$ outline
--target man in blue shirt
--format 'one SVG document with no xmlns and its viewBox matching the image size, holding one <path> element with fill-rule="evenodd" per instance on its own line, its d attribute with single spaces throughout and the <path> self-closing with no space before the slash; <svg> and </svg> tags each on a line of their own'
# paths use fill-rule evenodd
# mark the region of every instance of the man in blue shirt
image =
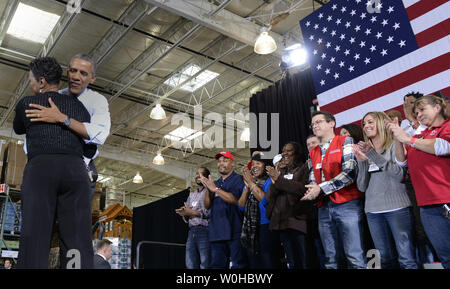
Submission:
<svg viewBox="0 0 450 289">
<path fill-rule="evenodd" d="M 237 204 L 245 185 L 243 179 L 242 175 L 235 173 L 234 170 L 235 164 L 233 155 L 227 151 L 223 151 L 215 155 L 215 159 L 218 160 L 218 169 L 221 176 L 217 181 L 213 181 L 210 176 L 209 178 L 201 177 L 200 179 L 204 186 L 208 189 L 209 193 L 205 194 L 204 204 L 207 209 L 211 208 L 209 226 L 209 238 L 211 245 L 211 269 L 226 269 L 228 257 L 230 260 L 230 269 L 246 268 L 246 261 L 245 254 L 240 241 L 243 215 L 238 208 Z"/>
</svg>

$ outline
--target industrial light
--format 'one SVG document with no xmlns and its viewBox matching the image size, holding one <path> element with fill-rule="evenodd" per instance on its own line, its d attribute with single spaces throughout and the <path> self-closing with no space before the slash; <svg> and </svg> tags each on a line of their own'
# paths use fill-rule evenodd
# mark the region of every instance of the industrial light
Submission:
<svg viewBox="0 0 450 289">
<path fill-rule="evenodd" d="M 35 42 L 43 44 L 46 40 L 55 26 L 61 16 L 53 14 L 33 7 L 25 4 L 19 3 L 8 29 L 6 33 L 18 38 Z"/>
<path fill-rule="evenodd" d="M 133 181 L 133 183 L 139 184 L 143 183 L 143 179 L 139 172 L 136 172 L 138 173 L 134 176 Z"/>
<path fill-rule="evenodd" d="M 174 141 L 185 143 L 202 135 L 203 133 L 202 131 L 194 130 L 184 126 L 180 126 L 167 134 L 163 137 Z"/>
<path fill-rule="evenodd" d="M 305 64 L 307 59 L 307 54 L 306 50 L 302 47 L 302 45 L 297 43 L 297 44 L 292 45 L 285 49 L 284 48 L 285 51 L 282 57 L 282 60 L 285 64 L 287 68 L 289 68 L 299 66 Z"/>
<path fill-rule="evenodd" d="M 166 116 L 165 112 L 160 103 L 157 103 L 155 107 L 152 110 L 150 114 L 150 118 L 157 120 L 161 120 L 166 118 Z"/>
<path fill-rule="evenodd" d="M 158 165 L 164 165 L 164 160 L 163 156 L 162 156 L 160 151 L 158 151 L 156 156 L 155 156 L 153 160 L 153 164 Z"/>
<path fill-rule="evenodd" d="M 242 141 L 249 142 L 250 140 L 250 131 L 249 127 L 246 127 L 241 134 L 240 139 Z"/>
<path fill-rule="evenodd" d="M 111 178 L 112 177 L 108 177 L 104 178 L 100 180 L 98 180 L 98 182 L 103 183 L 104 183 L 110 180 Z"/>
<path fill-rule="evenodd" d="M 205 70 L 200 73 L 194 78 L 184 84 L 179 88 L 182 90 L 193 92 L 206 84 L 217 77 L 219 74 L 209 70 Z M 185 67 L 177 73 L 175 74 L 164 82 L 167 86 L 175 87 L 184 82 L 188 79 L 196 74 L 202 69 L 199 65 L 190 64 Z"/>
<path fill-rule="evenodd" d="M 277 50 L 277 45 L 275 41 L 268 33 L 268 29 L 264 27 L 261 29 L 261 33 L 257 39 L 255 43 L 254 50 L 255 53 L 260 54 L 269 54 Z"/>
</svg>

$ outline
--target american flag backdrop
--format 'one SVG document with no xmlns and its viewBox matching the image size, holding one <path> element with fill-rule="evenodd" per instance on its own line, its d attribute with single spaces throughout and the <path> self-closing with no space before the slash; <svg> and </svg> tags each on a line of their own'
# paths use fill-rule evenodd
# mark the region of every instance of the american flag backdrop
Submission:
<svg viewBox="0 0 450 289">
<path fill-rule="evenodd" d="M 360 120 L 369 111 L 385 111 L 392 108 L 398 108 L 403 102 L 403 96 L 409 91 L 418 91 L 428 94 L 438 91 L 449 91 L 450 83 L 450 2 L 446 0 L 333 0 L 300 21 L 300 25 L 321 110 L 327 111 L 335 115 L 338 126 Z"/>
</svg>

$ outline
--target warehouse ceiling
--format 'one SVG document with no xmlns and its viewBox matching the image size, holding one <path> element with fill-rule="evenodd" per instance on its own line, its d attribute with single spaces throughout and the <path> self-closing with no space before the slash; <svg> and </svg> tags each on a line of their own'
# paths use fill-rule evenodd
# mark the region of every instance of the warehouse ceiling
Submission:
<svg viewBox="0 0 450 289">
<path fill-rule="evenodd" d="M 65 1 L 53 0 L 5 0 L 0 2 L 0 123 L 3 137 L 14 136 L 11 131 L 15 105 L 20 98 L 31 93 L 27 87 L 27 64 L 37 56 L 54 56 L 65 68 L 72 56 L 78 53 L 89 53 L 98 61 L 97 80 L 91 88 L 103 94 L 109 101 L 112 124 L 110 136 L 100 151 L 96 164 L 105 186 L 126 192 L 135 202 L 131 204 L 144 204 L 165 197 L 182 190 L 191 183 L 197 167 L 204 165 L 216 172 L 216 164 L 213 157 L 221 148 L 194 147 L 194 141 L 186 142 L 184 147 L 178 147 L 165 136 L 181 125 L 172 123 L 173 116 L 184 112 L 193 121 L 195 108 L 202 107 L 203 121 L 208 113 L 220 113 L 223 117 L 224 141 L 238 142 L 243 129 L 249 123 L 236 120 L 237 126 L 226 123 L 225 114 L 230 113 L 247 113 L 250 95 L 271 85 L 284 76 L 279 66 L 283 48 L 293 43 L 302 42 L 298 21 L 322 5 L 324 1 L 302 0 L 208 0 L 180 0 L 174 1 L 152 0 L 82 0 L 69 2 L 82 5 L 79 13 Z M 7 32 L 17 9 L 22 3 L 58 16 L 56 25 L 43 44 Z M 278 50 L 271 55 L 258 55 L 253 52 L 253 46 L 261 27 L 272 25 L 270 33 L 277 42 Z M 249 145 L 246 141 L 245 147 L 229 149 L 236 157 L 236 169 L 240 170 L 249 160 Z M 157 103 L 161 103 L 167 117 L 162 120 L 154 120 L 149 117 L 150 112 Z M 151 162 L 159 150 L 166 161 L 161 167 Z M 133 184 L 132 179 L 138 171 L 144 179 L 143 184 Z M 203 79 L 203 72 L 208 72 L 211 80 L 203 85 L 196 82 Z M 204 121 L 201 130 L 205 132 L 211 125 Z M 61 87 L 67 86 L 65 77 Z M 34 32 L 43 32 L 45 26 Z"/>
</svg>

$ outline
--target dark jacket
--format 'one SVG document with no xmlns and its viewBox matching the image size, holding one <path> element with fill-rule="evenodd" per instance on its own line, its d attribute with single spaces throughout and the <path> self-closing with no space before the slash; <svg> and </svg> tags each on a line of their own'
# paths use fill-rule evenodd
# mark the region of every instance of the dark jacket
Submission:
<svg viewBox="0 0 450 289">
<path fill-rule="evenodd" d="M 277 180 L 273 183 L 266 195 L 268 203 L 266 210 L 266 216 L 270 221 L 269 230 L 279 230 L 292 229 L 307 233 L 307 221 L 310 219 L 313 212 L 313 201 L 300 201 L 306 192 L 305 186 L 308 182 L 309 172 L 308 167 L 303 164 L 302 166 L 298 167 L 292 166 L 288 168 L 282 168 L 280 171 L 280 175 Z M 292 174 L 292 179 L 286 177 Z"/>
<path fill-rule="evenodd" d="M 111 269 L 109 262 L 108 262 L 101 256 L 97 254 L 94 254 L 94 269 Z"/>
</svg>

